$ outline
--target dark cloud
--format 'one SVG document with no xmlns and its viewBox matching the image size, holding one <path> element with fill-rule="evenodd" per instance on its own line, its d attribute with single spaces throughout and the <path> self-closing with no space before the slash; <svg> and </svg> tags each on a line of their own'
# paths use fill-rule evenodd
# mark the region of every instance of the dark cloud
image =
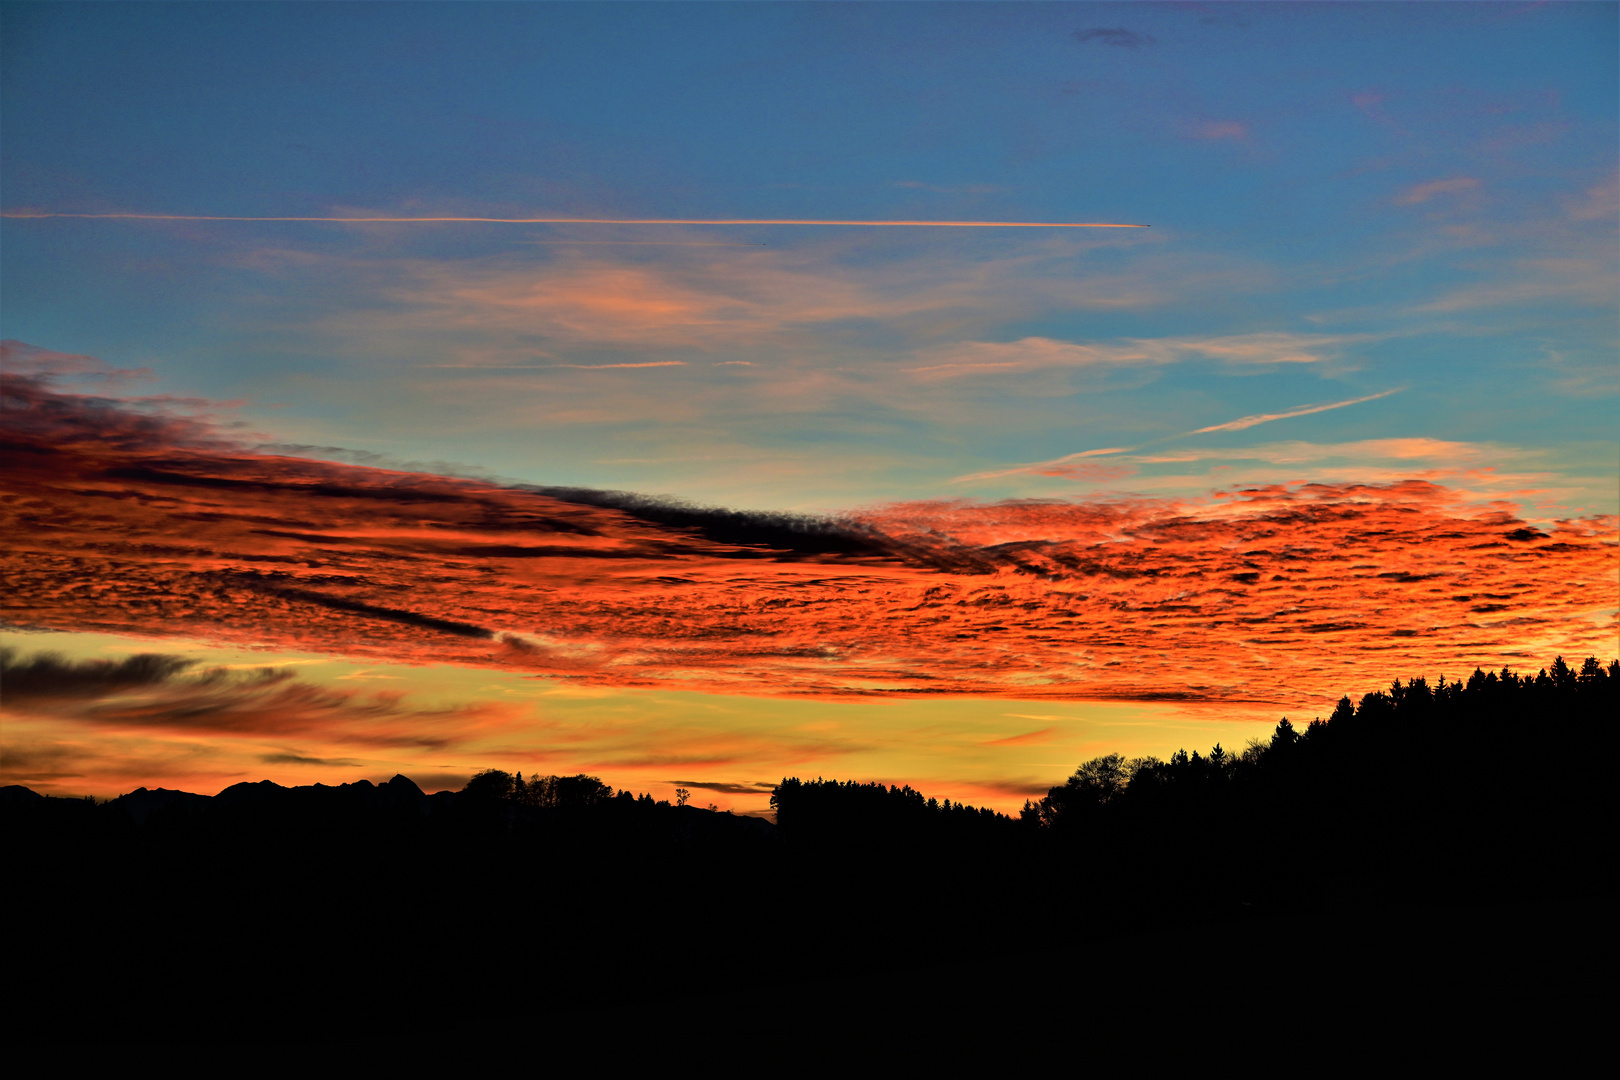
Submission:
<svg viewBox="0 0 1620 1080">
<path fill-rule="evenodd" d="M 0 780 L 7 784 L 25 782 L 49 785 L 53 782 L 80 779 L 87 775 L 83 753 L 76 748 L 51 745 L 19 744 L 13 740 L 8 740 L 0 770 Z"/>
<path fill-rule="evenodd" d="M 688 529 L 715 543 L 765 549 L 778 553 L 896 558 L 905 555 L 891 540 L 871 530 L 816 515 L 748 511 L 701 506 L 678 500 L 619 491 L 519 485 L 519 490 L 530 490 L 560 501 L 619 510 L 639 520 L 678 529 Z"/>
<path fill-rule="evenodd" d="M 119 661 L 97 660 L 71 661 L 50 652 L 23 659 L 14 648 L 0 649 L 0 690 L 5 708 L 17 715 L 45 716 L 124 730 L 238 735 L 250 737 L 340 736 L 360 745 L 440 749 L 453 745 L 494 710 L 480 706 L 420 711 L 404 704 L 398 694 L 332 690 L 299 680 L 291 670 L 273 668 L 196 670 L 195 660 L 166 655 L 142 654 Z M 263 760 L 279 763 L 353 764 L 279 753 Z"/>
<path fill-rule="evenodd" d="M 277 754 L 261 755 L 260 760 L 267 764 L 285 764 L 327 766 L 334 767 L 361 767 L 363 763 L 352 759 L 330 758 L 322 758 L 289 753 L 279 753 Z"/>
<path fill-rule="evenodd" d="M 0 698 L 12 705 L 43 698 L 94 698 L 132 689 L 166 684 L 195 665 L 195 661 L 170 655 L 140 654 L 120 660 L 95 659 L 74 662 L 55 652 L 43 652 L 23 661 L 15 648 L 0 648 Z"/>
<path fill-rule="evenodd" d="M 686 780 L 671 780 L 666 782 L 674 786 L 704 789 L 726 794 L 741 795 L 750 795 L 773 792 L 777 785 L 773 783 L 744 783 L 706 782 Z"/>
<path fill-rule="evenodd" d="M 496 635 L 490 630 L 451 620 L 435 618 L 416 612 L 370 604 L 307 590 L 284 586 L 256 575 L 234 574 L 232 578 L 253 588 L 291 600 L 312 604 L 367 617 L 469 638 L 492 639 Z"/>
<path fill-rule="evenodd" d="M 1052 786 L 1044 781 L 1004 781 L 1000 782 L 978 780 L 980 781 L 963 782 L 963 787 L 973 787 L 1006 795 L 1033 797 L 1037 798 L 1046 794 Z"/>
<path fill-rule="evenodd" d="M 53 388 L 51 375 L 6 373 L 0 381 L 0 410 L 6 417 L 2 446 L 10 453 L 40 452 L 47 449 L 62 450 L 94 446 L 103 451 L 130 451 L 191 447 L 223 448 L 232 444 L 221 435 L 217 420 L 195 414 L 212 403 L 159 395 L 135 399 L 64 393 Z"/>
<path fill-rule="evenodd" d="M 1154 45 L 1157 41 L 1151 35 L 1122 28 L 1093 27 L 1074 31 L 1071 36 L 1078 42 L 1083 44 L 1095 41 L 1112 47 L 1135 48 Z"/>
</svg>

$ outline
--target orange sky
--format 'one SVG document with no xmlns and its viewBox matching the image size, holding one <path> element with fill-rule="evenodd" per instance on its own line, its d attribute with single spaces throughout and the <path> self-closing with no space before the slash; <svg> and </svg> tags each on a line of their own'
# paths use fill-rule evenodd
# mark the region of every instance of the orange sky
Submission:
<svg viewBox="0 0 1620 1080">
<path fill-rule="evenodd" d="M 683 710 L 701 712 L 702 694 L 816 700 L 909 698 L 996 699 L 999 721 L 968 742 L 1011 749 L 1050 737 L 1048 701 L 1170 704 L 1250 719 L 1303 708 L 1324 714 L 1341 693 L 1364 693 L 1399 675 L 1463 675 L 1476 665 L 1538 668 L 1557 654 L 1610 656 L 1615 642 L 1615 521 L 1592 517 L 1535 529 L 1502 504 L 1479 505 L 1436 483 L 1302 484 L 1217 493 L 1207 499 L 895 503 L 825 520 L 687 510 L 581 492 L 538 489 L 252 453 L 162 406 L 69 395 L 24 377 L 10 381 L 5 492 L 7 618 L 14 626 L 251 648 L 359 663 L 498 671 L 511 685 L 584 694 L 630 691 L 688 695 Z M 584 760 L 648 779 L 624 748 L 569 758 L 522 742 L 534 716 L 486 693 L 430 706 L 262 671 L 197 681 L 198 670 L 129 699 L 8 701 L 8 747 L 62 722 L 138 734 L 330 743 L 420 756 L 499 745 L 545 772 Z M 676 763 L 715 767 L 773 728 L 763 719 L 751 735 L 730 722 L 679 736 L 686 749 L 648 764 L 661 777 Z M 756 791 L 787 763 L 824 760 L 763 745 L 741 755 Z M 1006 799 L 1032 782 L 993 775 L 1004 763 L 949 782 Z M 97 770 L 124 781 L 102 742 Z"/>
</svg>

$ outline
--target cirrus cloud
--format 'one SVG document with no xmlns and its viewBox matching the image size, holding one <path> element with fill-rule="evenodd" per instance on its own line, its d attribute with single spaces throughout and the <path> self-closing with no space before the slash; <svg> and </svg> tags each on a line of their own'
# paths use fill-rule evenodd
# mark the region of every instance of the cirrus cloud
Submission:
<svg viewBox="0 0 1620 1080">
<path fill-rule="evenodd" d="M 1397 205 L 1406 206 L 1415 205 L 1430 201 L 1439 196 L 1480 189 L 1481 182 L 1478 178 L 1464 176 L 1431 181 L 1411 186 L 1400 193 L 1394 200 Z"/>
<path fill-rule="evenodd" d="M 1322 364 L 1337 358 L 1347 346 L 1376 339 L 1373 335 L 1340 335 L 1265 332 L 1236 335 L 1132 338 L 1110 343 L 1082 343 L 1033 336 L 1009 342 L 971 342 L 940 348 L 922 355 L 927 362 L 904 370 L 925 379 L 945 379 L 1048 369 L 1143 366 L 1155 366 L 1206 359 L 1230 366 L 1297 364 Z"/>
<path fill-rule="evenodd" d="M 1097 43 L 1117 48 L 1135 49 L 1156 44 L 1156 39 L 1149 34 L 1120 27 L 1093 27 L 1078 29 L 1072 32 L 1071 37 L 1080 44 Z"/>
</svg>

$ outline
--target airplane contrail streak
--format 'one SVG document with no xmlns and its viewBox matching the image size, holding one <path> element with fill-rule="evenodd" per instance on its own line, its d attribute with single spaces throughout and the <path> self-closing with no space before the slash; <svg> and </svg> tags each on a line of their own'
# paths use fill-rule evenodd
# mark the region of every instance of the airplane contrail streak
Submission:
<svg viewBox="0 0 1620 1080">
<path fill-rule="evenodd" d="M 1102 448 L 1075 453 L 1042 462 L 1022 464 L 1005 469 L 976 473 L 952 478 L 949 482 L 956 483 L 999 478 L 1007 476 L 1030 472 L 1043 468 L 1048 468 L 1084 458 L 1130 452 L 1133 448 Z"/>
<path fill-rule="evenodd" d="M 776 226 L 952 227 L 967 228 L 1150 228 L 1141 224 L 1080 222 L 801 219 L 608 219 L 541 217 L 512 218 L 464 216 L 352 216 L 286 216 L 186 215 L 122 213 L 64 213 L 18 211 L 2 213 L 0 217 L 16 219 L 68 218 L 167 221 L 360 223 L 465 223 L 599 225 Z"/>
<path fill-rule="evenodd" d="M 1266 423 L 1333 410 L 1387 397 L 1400 392 L 1407 388 L 1401 387 L 1362 397 L 1333 403 L 1303 406 L 1277 413 L 1252 415 L 1239 419 L 1152 441 L 1134 448 L 1107 448 L 1084 451 L 1041 462 L 1023 464 L 1003 469 L 976 473 L 952 478 L 949 483 L 959 483 L 1001 478 L 1017 474 L 1036 473 L 1084 458 L 1125 453 L 1192 435 L 1218 432 L 1243 430 Z"/>
<path fill-rule="evenodd" d="M 1405 388 L 1398 388 L 1367 396 L 1333 403 L 1304 406 L 1278 413 L 1253 415 L 1236 420 L 1195 430 L 1186 434 L 1199 434 L 1224 431 L 1243 430 L 1260 424 L 1333 410 L 1386 397 L 1399 392 Z"/>
</svg>

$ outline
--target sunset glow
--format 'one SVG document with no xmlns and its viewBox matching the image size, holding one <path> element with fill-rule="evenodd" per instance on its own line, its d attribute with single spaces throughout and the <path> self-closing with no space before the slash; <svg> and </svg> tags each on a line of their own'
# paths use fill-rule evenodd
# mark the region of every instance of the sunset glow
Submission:
<svg viewBox="0 0 1620 1080">
<path fill-rule="evenodd" d="M 480 768 L 600 775 L 608 784 L 762 813 L 772 784 L 796 774 L 918 784 L 949 797 L 1012 810 L 1094 755 L 1229 746 L 1389 682 L 1614 656 L 1620 641 L 1620 471 L 1616 464 L 1616 29 L 1614 5 L 912 6 L 473 6 L 121 6 L 81 23 L 60 5 L 7 8 L 4 234 L 2 643 L 18 680 L 1 688 L 4 781 L 58 794 L 114 795 L 140 785 L 213 791 L 242 779 L 332 783 L 405 771 L 426 788 L 457 788 Z"/>
</svg>

